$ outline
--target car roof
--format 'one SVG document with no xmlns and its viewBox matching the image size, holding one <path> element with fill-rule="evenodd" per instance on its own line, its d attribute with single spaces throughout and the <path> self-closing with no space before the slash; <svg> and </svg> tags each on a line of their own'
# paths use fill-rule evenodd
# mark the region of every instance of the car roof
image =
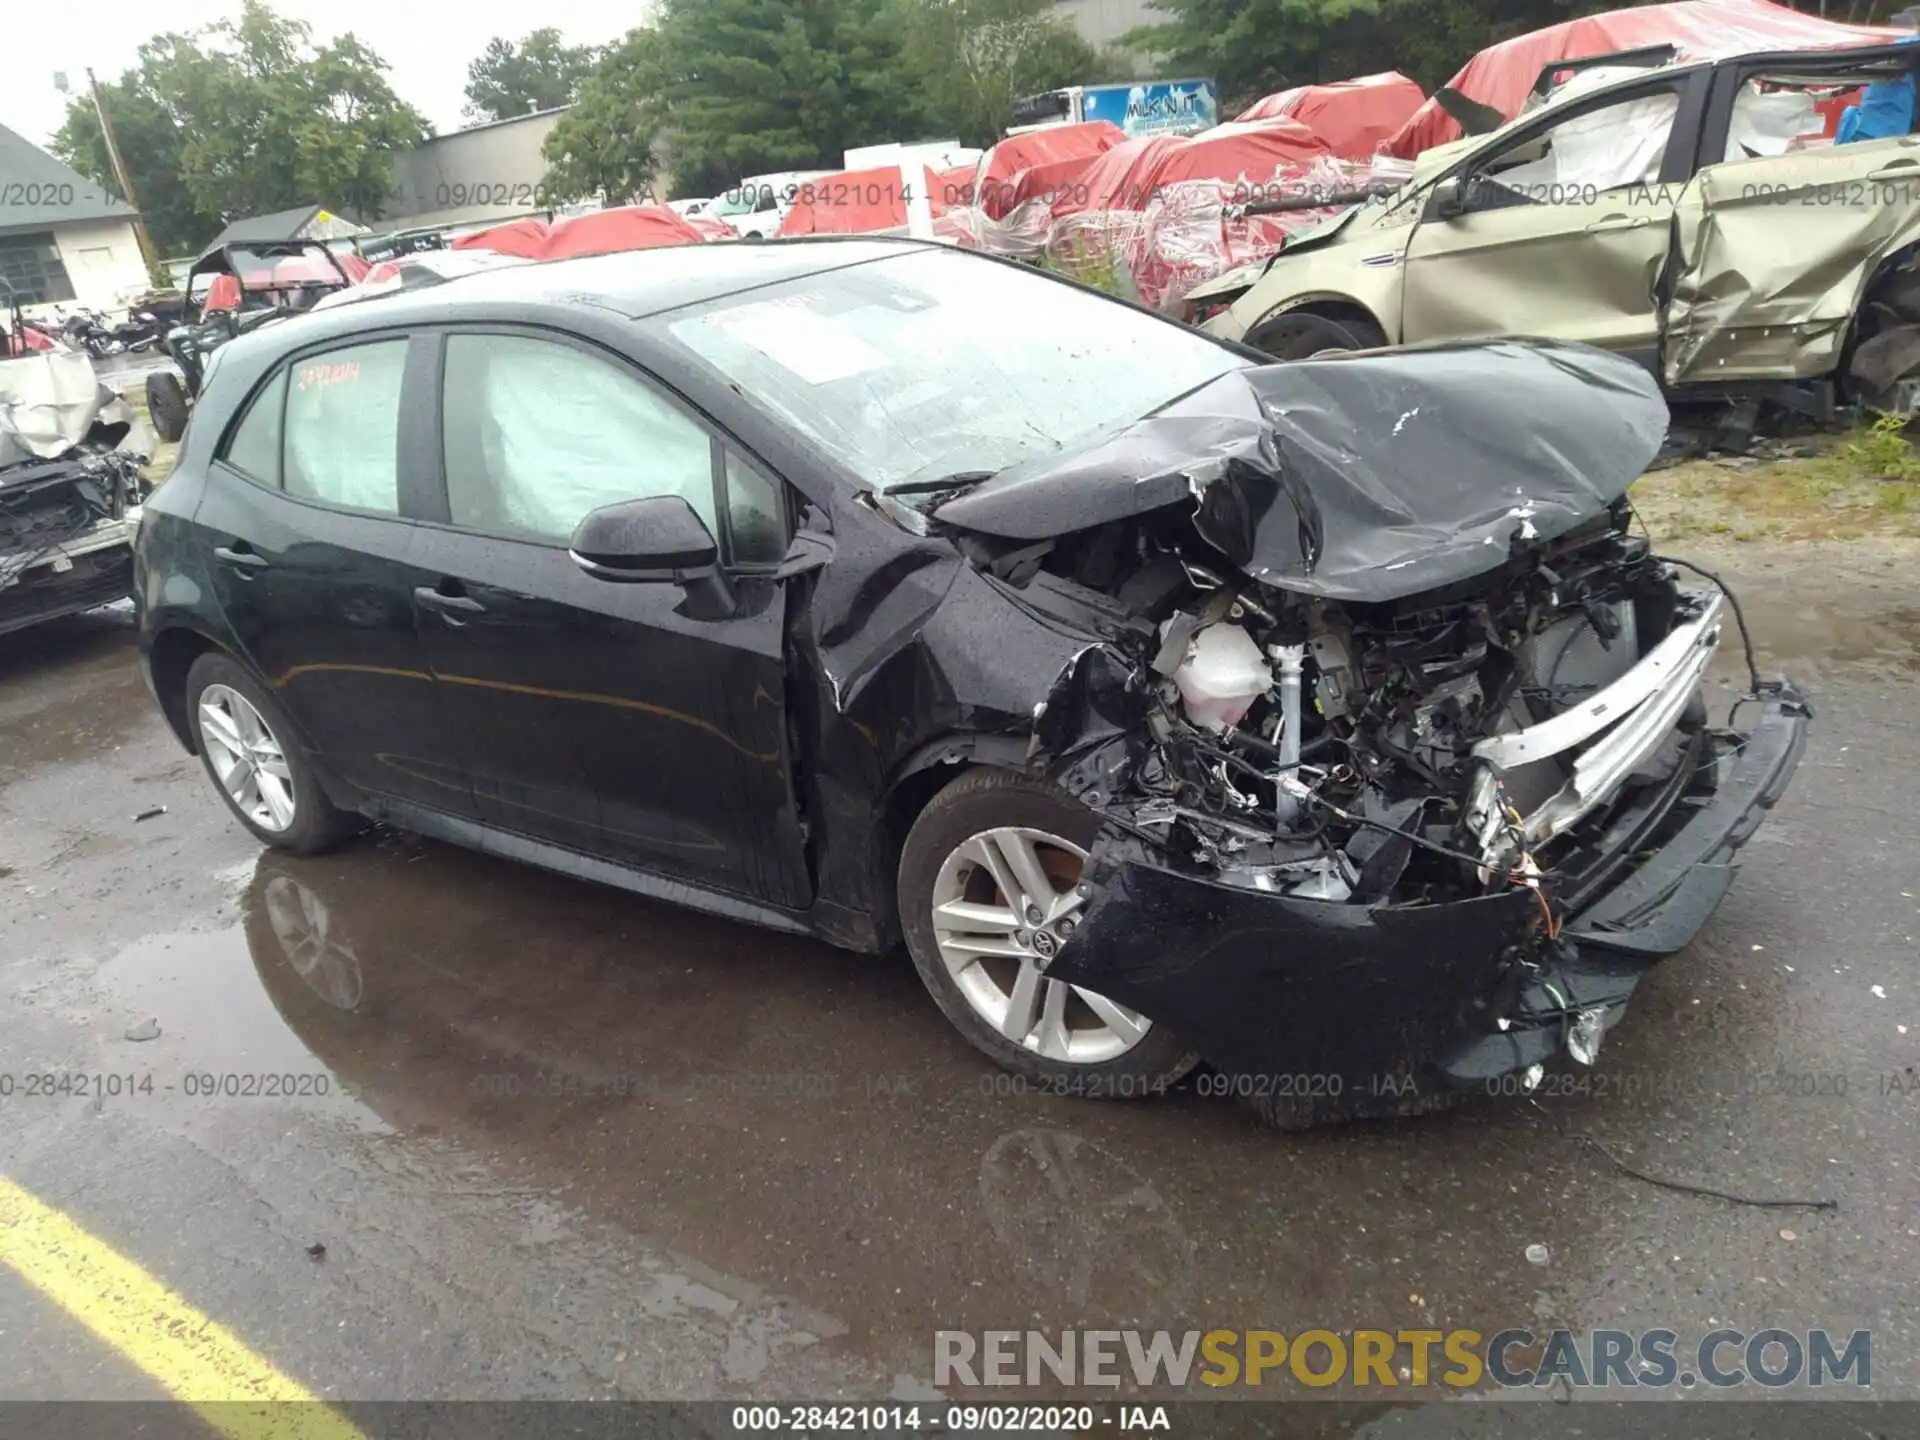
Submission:
<svg viewBox="0 0 1920 1440">
<path fill-rule="evenodd" d="M 410 295 L 394 294 L 374 304 L 341 308 L 360 316 L 360 324 L 386 326 L 457 318 L 458 314 L 500 305 L 593 306 L 629 318 L 639 318 L 776 283 L 909 253 L 951 248 L 901 239 L 834 238 L 692 244 L 503 267 L 456 278 Z"/>
</svg>

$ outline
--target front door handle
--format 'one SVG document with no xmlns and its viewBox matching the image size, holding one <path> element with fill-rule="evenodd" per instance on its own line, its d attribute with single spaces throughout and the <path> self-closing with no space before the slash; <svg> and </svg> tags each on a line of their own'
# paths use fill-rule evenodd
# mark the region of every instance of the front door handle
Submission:
<svg viewBox="0 0 1920 1440">
<path fill-rule="evenodd" d="M 1898 181 L 1909 181 L 1920 177 L 1920 162 L 1912 159 L 1899 159 L 1876 171 L 1870 173 L 1866 178 L 1868 182 L 1884 183 Z"/>
<path fill-rule="evenodd" d="M 216 559 L 243 572 L 257 571 L 268 567 L 271 563 L 264 557 L 243 546 L 245 542 L 236 542 L 236 548 L 223 546 L 215 548 L 213 552 Z"/>
<path fill-rule="evenodd" d="M 1651 223 L 1651 216 L 1632 217 L 1616 214 L 1607 216 L 1585 227 L 1587 233 L 1593 233 L 1630 230 L 1644 227 Z"/>
<path fill-rule="evenodd" d="M 453 617 L 462 615 L 484 613 L 486 607 L 476 600 L 463 594 L 448 594 L 434 587 L 418 587 L 412 592 L 416 601 L 425 608 L 435 611 L 449 618 L 452 623 L 462 623 Z"/>
</svg>

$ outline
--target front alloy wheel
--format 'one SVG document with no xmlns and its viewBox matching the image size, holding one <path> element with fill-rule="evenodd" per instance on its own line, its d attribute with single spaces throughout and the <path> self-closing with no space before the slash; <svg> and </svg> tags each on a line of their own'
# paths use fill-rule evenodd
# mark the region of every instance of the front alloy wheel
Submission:
<svg viewBox="0 0 1920 1440">
<path fill-rule="evenodd" d="M 1004 1038 L 1046 1058 L 1080 1065 L 1111 1061 L 1133 1049 L 1152 1028 L 1147 1018 L 1091 991 L 1043 977 L 1042 969 L 1073 931 L 1084 899 L 1076 889 L 1087 853 L 1063 837 L 1032 828 L 1008 827 L 976 833 L 948 855 L 935 881 L 932 908 L 935 942 L 958 990 L 977 1015 Z"/>
<path fill-rule="evenodd" d="M 967 1041 L 1004 1068 L 1052 1093 L 1099 1098 L 1140 1098 L 1158 1093 L 1187 1074 L 1198 1060 L 1177 1035 L 1109 997 L 1046 975 L 1047 966 L 1077 928 L 1087 901 L 1078 886 L 1101 822 L 1094 813 L 1039 776 L 981 766 L 954 779 L 922 809 L 904 840 L 897 885 L 898 914 L 909 952 L 930 994 Z"/>
</svg>

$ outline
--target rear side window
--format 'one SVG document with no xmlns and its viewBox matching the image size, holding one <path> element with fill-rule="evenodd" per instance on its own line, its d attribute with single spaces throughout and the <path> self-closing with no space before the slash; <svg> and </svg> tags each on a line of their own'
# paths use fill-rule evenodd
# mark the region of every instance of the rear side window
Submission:
<svg viewBox="0 0 1920 1440">
<path fill-rule="evenodd" d="M 408 344 L 402 338 L 329 351 L 297 361 L 290 368 L 284 419 L 284 488 L 288 494 L 320 502 L 388 514 L 398 514 L 398 445 L 400 398 Z"/>
<path fill-rule="evenodd" d="M 558 342 L 513 335 L 455 334 L 447 340 L 444 393 L 444 439 L 450 519 L 456 526 L 565 544 L 582 517 L 597 508 L 636 499 L 679 494 L 717 534 L 712 437 L 707 430 L 659 392 L 610 362 Z"/>
<path fill-rule="evenodd" d="M 286 373 L 284 369 L 256 395 L 239 425 L 231 435 L 224 458 L 228 464 L 259 483 L 275 488 L 281 485 L 282 424 L 286 390 Z"/>
</svg>

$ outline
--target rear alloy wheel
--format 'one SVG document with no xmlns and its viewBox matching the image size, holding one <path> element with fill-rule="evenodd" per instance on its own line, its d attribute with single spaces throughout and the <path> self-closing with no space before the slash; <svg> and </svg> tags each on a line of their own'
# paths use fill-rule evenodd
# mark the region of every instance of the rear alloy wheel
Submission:
<svg viewBox="0 0 1920 1440">
<path fill-rule="evenodd" d="M 1172 1084 L 1192 1068 L 1195 1058 L 1182 1043 L 1144 1016 L 1098 993 L 1045 976 L 1044 968 L 1072 934 L 1085 902 L 1077 887 L 1098 822 L 1092 813 L 1043 782 L 1008 772 L 981 770 L 962 777 L 933 800 L 913 827 L 903 851 L 899 898 L 909 949 L 931 994 L 968 1040 L 1003 1066 L 1069 1093 L 1118 1098 L 1145 1096 Z"/>
<path fill-rule="evenodd" d="M 282 745 L 260 714 L 244 696 L 224 685 L 211 685 L 201 692 L 196 720 L 210 768 L 236 810 L 255 827 L 280 835 L 292 827 L 296 814 L 292 777 Z"/>
<path fill-rule="evenodd" d="M 293 736 L 292 726 L 281 709 L 244 668 L 224 653 L 210 651 L 197 659 L 189 671 L 186 686 L 187 712 L 204 766 L 229 808 L 256 837 L 272 847 L 310 854 L 333 845 L 365 822 L 333 807 Z"/>
</svg>

